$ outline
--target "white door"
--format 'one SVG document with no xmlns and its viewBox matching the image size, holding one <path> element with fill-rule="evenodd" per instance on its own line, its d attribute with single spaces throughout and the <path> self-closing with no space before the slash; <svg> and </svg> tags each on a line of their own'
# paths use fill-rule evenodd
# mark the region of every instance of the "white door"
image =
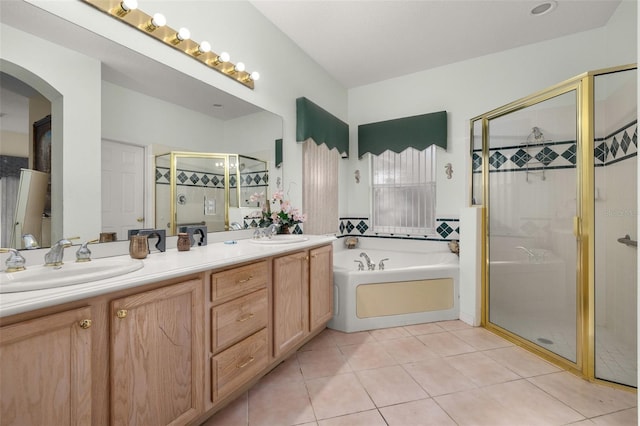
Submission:
<svg viewBox="0 0 640 426">
<path fill-rule="evenodd" d="M 128 229 L 144 228 L 144 149 L 145 148 L 106 140 L 102 140 L 102 232 L 117 232 L 117 240 L 126 240 Z"/>
</svg>

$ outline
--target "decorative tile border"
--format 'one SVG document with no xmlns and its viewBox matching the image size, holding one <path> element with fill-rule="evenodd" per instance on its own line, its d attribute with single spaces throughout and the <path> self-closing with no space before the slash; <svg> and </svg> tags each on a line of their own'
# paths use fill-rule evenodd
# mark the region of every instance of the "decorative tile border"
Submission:
<svg viewBox="0 0 640 426">
<path fill-rule="evenodd" d="M 245 217 L 243 220 L 243 225 L 245 229 L 253 228 L 257 228 L 259 225 L 259 218 Z M 303 234 L 303 224 L 296 224 L 293 229 L 289 229 L 292 234 Z"/>
<path fill-rule="evenodd" d="M 491 148 L 489 158 L 489 172 L 529 171 L 571 168 L 576 168 L 576 141 L 564 141 L 539 144 L 510 146 Z M 637 119 L 605 137 L 595 139 L 594 156 L 594 163 L 596 167 L 603 166 L 637 156 Z M 482 162 L 481 149 L 472 151 L 472 167 L 473 173 L 480 173 L 482 169 Z"/>
<path fill-rule="evenodd" d="M 439 218 L 436 219 L 436 228 L 437 236 L 431 235 L 420 236 L 418 235 L 396 234 L 385 234 L 373 232 L 371 226 L 369 217 L 344 217 L 339 219 L 338 233 L 339 237 L 352 235 L 361 236 L 371 236 L 383 238 L 413 239 L 418 240 L 427 240 L 444 241 L 459 240 L 460 234 L 459 223 L 459 219 Z"/>
<path fill-rule="evenodd" d="M 195 186 L 211 188 L 224 188 L 224 175 L 220 174 L 202 172 L 187 170 L 182 170 L 178 169 L 177 174 L 178 186 Z M 240 178 L 242 187 L 268 187 L 268 172 L 263 171 L 261 172 L 256 172 L 242 173 Z M 156 167 L 155 174 L 155 184 L 170 184 L 170 172 L 169 168 L 161 167 Z M 230 175 L 229 179 L 230 183 L 230 188 L 235 188 L 237 183 L 237 179 L 236 175 Z"/>
</svg>

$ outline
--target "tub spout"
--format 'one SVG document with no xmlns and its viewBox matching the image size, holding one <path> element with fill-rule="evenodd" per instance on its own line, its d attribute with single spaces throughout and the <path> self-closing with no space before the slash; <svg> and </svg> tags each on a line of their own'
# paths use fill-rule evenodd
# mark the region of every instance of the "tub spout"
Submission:
<svg viewBox="0 0 640 426">
<path fill-rule="evenodd" d="M 354 262 L 358 263 L 358 271 L 362 271 L 364 270 L 364 266 L 362 262 L 363 261 L 358 260 L 354 260 Z"/>
<path fill-rule="evenodd" d="M 360 255 L 361 258 L 362 256 L 365 260 L 367 265 L 368 270 L 374 270 L 375 268 L 375 264 L 371 262 L 370 258 L 369 257 L 365 252 L 361 252 Z"/>
</svg>

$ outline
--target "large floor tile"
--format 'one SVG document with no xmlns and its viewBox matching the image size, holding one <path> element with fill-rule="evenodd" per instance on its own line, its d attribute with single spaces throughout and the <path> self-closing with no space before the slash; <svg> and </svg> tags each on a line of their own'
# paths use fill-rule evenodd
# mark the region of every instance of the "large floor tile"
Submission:
<svg viewBox="0 0 640 426">
<path fill-rule="evenodd" d="M 499 364 L 481 352 L 475 352 L 473 353 L 458 355 L 446 358 L 447 362 L 471 380 L 478 387 L 515 380 L 521 378 L 517 374 Z"/>
<path fill-rule="evenodd" d="M 380 342 L 380 344 L 385 350 L 397 363 L 402 364 L 421 361 L 426 359 L 430 359 L 438 357 L 437 353 L 430 349 L 423 343 L 415 337 L 412 336 Z"/>
<path fill-rule="evenodd" d="M 369 332 L 374 339 L 378 341 L 384 341 L 388 340 L 401 338 L 410 336 L 410 333 L 402 327 L 392 327 L 390 328 L 386 328 L 382 329 L 372 330 Z"/>
<path fill-rule="evenodd" d="M 260 380 L 261 383 L 276 383 L 290 381 L 296 381 L 301 382 L 304 380 L 296 354 L 294 354 L 286 359 Z"/>
<path fill-rule="evenodd" d="M 559 368 L 522 348 L 515 346 L 510 346 L 486 351 L 482 353 L 524 378 L 530 377 L 562 371 Z"/>
<path fill-rule="evenodd" d="M 365 389 L 374 402 L 377 407 L 381 407 L 425 398 L 429 397 L 426 393 L 401 366 L 393 366 L 376 369 L 360 371 L 356 373 Z"/>
<path fill-rule="evenodd" d="M 333 418 L 319 421 L 318 426 L 386 426 L 385 421 L 377 410 L 366 411 L 357 413 Z"/>
<path fill-rule="evenodd" d="M 367 343 L 356 345 L 350 345 L 339 347 L 350 366 L 355 371 L 384 367 L 398 364 L 384 349 L 379 343 L 373 342 L 375 343 Z"/>
<path fill-rule="evenodd" d="M 331 376 L 351 372 L 352 370 L 343 354 L 335 345 L 334 348 L 309 351 L 298 352 L 298 361 L 303 375 L 305 379 L 310 379 Z"/>
<path fill-rule="evenodd" d="M 571 409 L 564 404 L 522 379 L 517 381 L 499 384 L 467 391 L 459 392 L 434 398 L 439 405 L 453 418 L 458 425 L 495 426 L 503 425 L 507 426 L 518 425 L 537 426 L 562 425 L 585 419 L 579 413 Z"/>
<path fill-rule="evenodd" d="M 327 349 L 336 347 L 336 342 L 334 337 L 337 332 L 329 328 L 325 328 L 324 330 L 317 335 L 310 341 L 305 344 L 300 350 L 301 351 L 315 350 L 322 349 Z"/>
<path fill-rule="evenodd" d="M 456 426 L 456 424 L 447 413 L 436 404 L 433 399 L 424 399 L 380 408 L 380 411 L 389 426 Z"/>
<path fill-rule="evenodd" d="M 246 426 L 249 424 L 248 405 L 248 394 L 246 392 L 239 397 L 206 421 L 200 425 L 202 426 Z"/>
<path fill-rule="evenodd" d="M 439 333 L 446 331 L 436 323 L 425 323 L 423 324 L 419 324 L 404 326 L 405 330 L 407 330 L 410 334 L 415 336 L 424 334 Z"/>
<path fill-rule="evenodd" d="M 249 391 L 249 426 L 271 426 L 276 425 L 285 426 L 296 425 L 307 422 L 311 422 L 316 420 L 308 393 L 304 382 L 297 382 L 293 381 L 273 384 L 259 383 Z"/>
<path fill-rule="evenodd" d="M 374 342 L 375 340 L 368 331 L 349 333 L 336 331 L 332 336 L 335 343 L 340 346 L 359 344 Z"/>
<path fill-rule="evenodd" d="M 340 375 L 329 377 L 310 380 L 306 382 L 308 391 L 315 414 L 318 420 L 350 414 L 368 410 L 376 407 L 353 372 Z"/>
<path fill-rule="evenodd" d="M 605 415 L 593 418 L 590 420 L 597 426 L 609 426 L 632 425 L 637 425 L 638 419 L 638 411 L 636 407 L 628 409 Z"/>
<path fill-rule="evenodd" d="M 527 379 L 534 384 L 587 417 L 594 417 L 610 413 L 637 406 L 637 396 L 633 393 L 598 384 L 591 383 L 567 372 L 559 372 Z"/>
<path fill-rule="evenodd" d="M 437 324 L 445 330 L 450 331 L 475 328 L 460 320 L 448 320 L 446 321 L 441 321 Z"/>
<path fill-rule="evenodd" d="M 417 336 L 417 338 L 425 344 L 429 348 L 441 356 L 448 356 L 477 351 L 474 347 L 464 342 L 453 334 L 448 332 L 438 333 Z"/>
<path fill-rule="evenodd" d="M 403 365 L 403 367 L 423 389 L 427 391 L 430 396 L 442 395 L 469 389 L 477 387 L 469 378 L 464 375 L 445 360 L 441 358 Z"/>
<path fill-rule="evenodd" d="M 454 335 L 478 350 L 484 350 L 512 346 L 514 345 L 508 341 L 485 329 L 476 327 L 477 328 L 460 329 L 452 332 Z"/>
</svg>

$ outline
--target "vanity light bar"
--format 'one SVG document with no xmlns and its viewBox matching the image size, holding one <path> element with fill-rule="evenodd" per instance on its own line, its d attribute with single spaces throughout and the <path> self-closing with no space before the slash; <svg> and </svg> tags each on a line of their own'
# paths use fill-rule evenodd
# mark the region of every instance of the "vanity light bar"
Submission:
<svg viewBox="0 0 640 426">
<path fill-rule="evenodd" d="M 177 30 L 158 22 L 153 16 L 149 15 L 137 8 L 137 2 L 133 2 L 136 6 L 130 7 L 131 1 L 113 0 L 81 0 L 84 2 L 156 39 L 168 46 L 178 50 L 211 68 L 244 85 L 250 89 L 254 89 L 254 82 L 260 77 L 258 72 L 249 73 L 244 68 L 244 64 L 240 62 L 236 64 L 229 61 L 229 55 L 225 52 L 217 54 L 211 51 L 210 44 L 205 41 L 198 43 L 185 36 L 184 28 Z"/>
</svg>

